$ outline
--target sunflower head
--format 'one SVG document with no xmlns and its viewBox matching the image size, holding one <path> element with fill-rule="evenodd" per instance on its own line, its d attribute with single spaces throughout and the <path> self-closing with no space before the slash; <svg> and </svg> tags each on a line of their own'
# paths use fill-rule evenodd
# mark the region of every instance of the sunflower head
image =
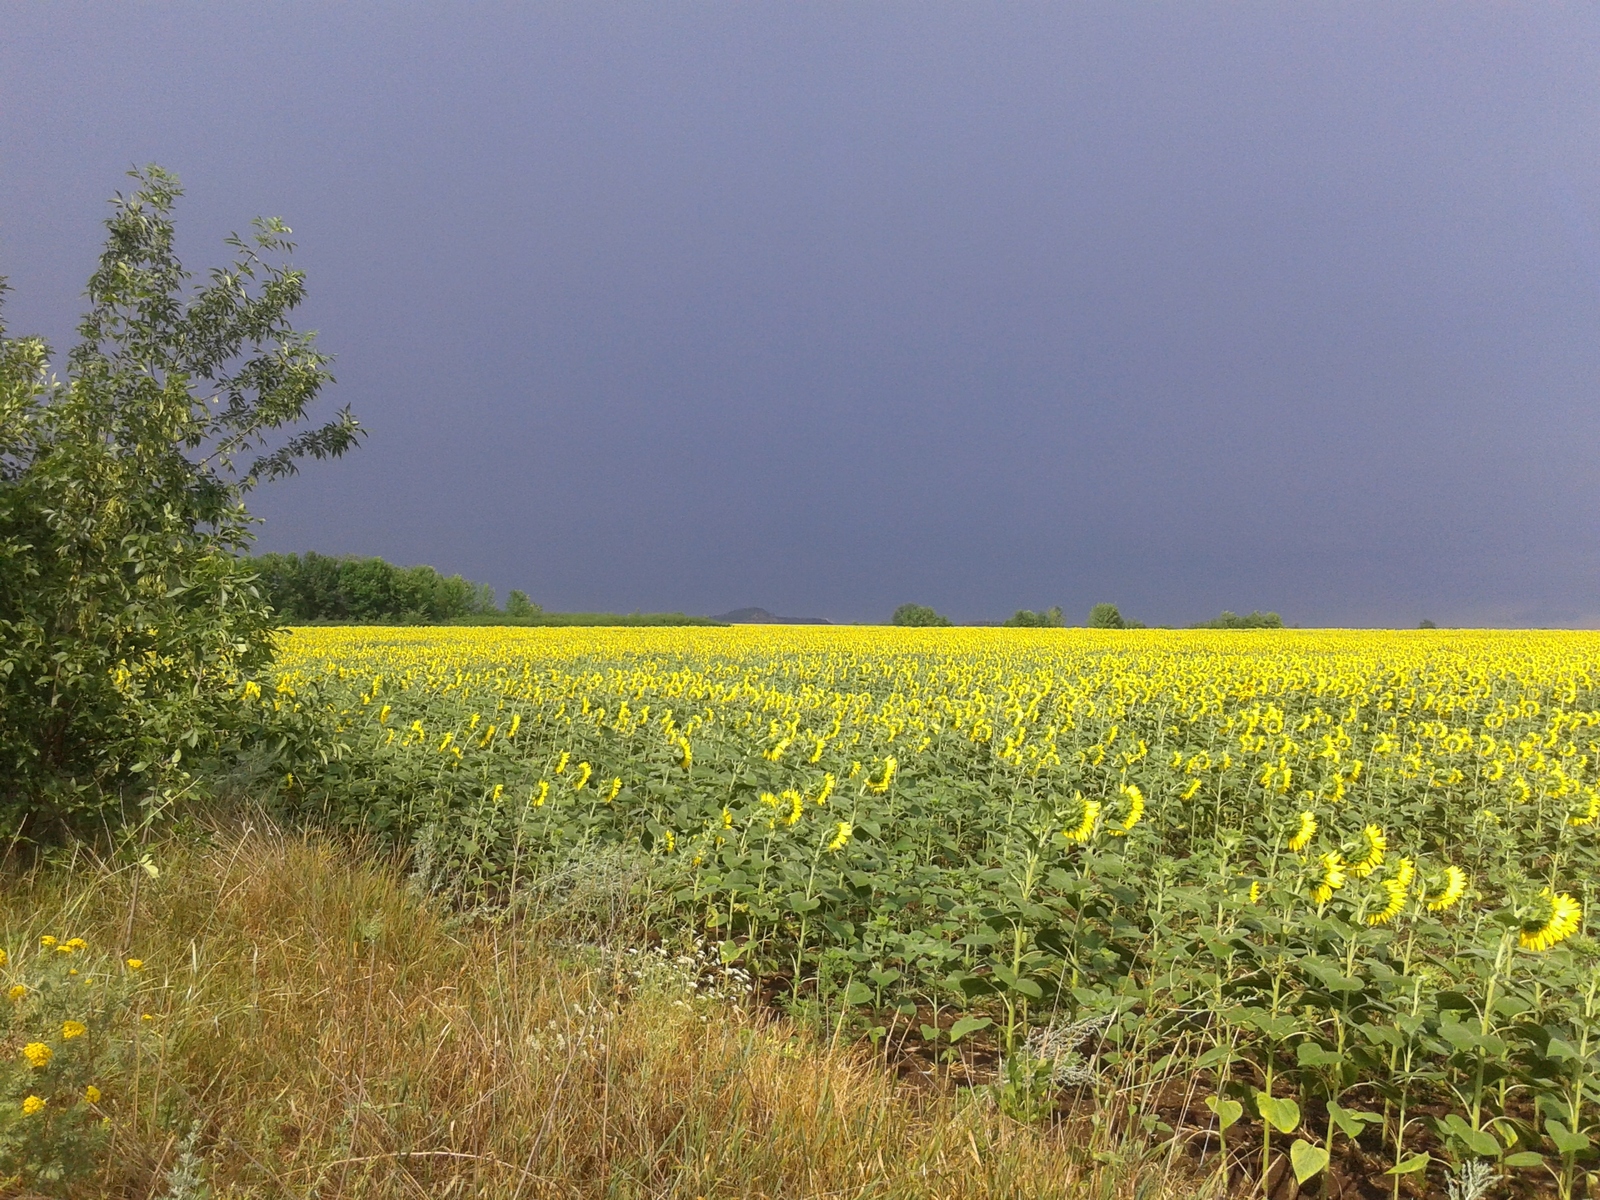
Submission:
<svg viewBox="0 0 1600 1200">
<path fill-rule="evenodd" d="M 1519 940 L 1522 947 L 1535 952 L 1544 952 L 1578 932 L 1582 924 L 1582 906 L 1567 893 L 1555 893 L 1548 887 L 1541 892 L 1532 914 L 1522 924 Z"/>
<path fill-rule="evenodd" d="M 1310 810 L 1301 812 L 1299 826 L 1297 831 L 1288 843 L 1288 847 L 1292 852 L 1297 853 L 1304 851 L 1316 834 L 1318 826 L 1315 816 Z"/>
</svg>

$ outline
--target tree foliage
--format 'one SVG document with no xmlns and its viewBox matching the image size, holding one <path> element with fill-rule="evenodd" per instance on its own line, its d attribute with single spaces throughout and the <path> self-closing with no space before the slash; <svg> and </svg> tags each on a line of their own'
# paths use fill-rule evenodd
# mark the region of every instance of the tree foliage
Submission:
<svg viewBox="0 0 1600 1200">
<path fill-rule="evenodd" d="M 532 602 L 526 592 L 518 589 L 513 589 L 509 592 L 505 610 L 507 616 L 518 618 L 531 618 L 542 614 L 543 610 L 539 604 Z"/>
<path fill-rule="evenodd" d="M 1019 610 L 1002 623 L 1004 627 L 1027 628 L 1064 628 L 1065 622 L 1060 606 L 1053 606 L 1043 611 Z"/>
<path fill-rule="evenodd" d="M 928 606 L 907 603 L 898 607 L 892 615 L 891 624 L 898 626 L 923 627 L 952 627 L 952 621 Z"/>
<path fill-rule="evenodd" d="M 1246 615 L 1241 615 L 1225 610 L 1217 618 L 1192 626 L 1198 629 L 1280 629 L 1284 627 L 1283 619 L 1275 612 L 1267 612 L 1253 611 Z"/>
<path fill-rule="evenodd" d="M 431 566 L 397 567 L 377 557 L 338 557 L 309 553 L 302 555 L 266 554 L 251 560 L 266 599 L 281 617 L 290 621 L 363 621 L 434 622 L 494 612 L 494 593 L 487 585 L 470 582 L 459 575 L 443 576 Z M 522 593 L 524 605 L 533 607 Z"/>
<path fill-rule="evenodd" d="M 320 427 L 304 427 L 307 410 L 330 379 L 327 357 L 288 320 L 305 295 L 303 275 L 280 261 L 293 249 L 281 220 L 257 220 L 251 237 L 229 237 L 232 260 L 195 287 L 175 254 L 172 212 L 181 191 L 175 177 L 154 166 L 132 173 L 137 187 L 113 199 L 104 251 L 87 288 L 89 305 L 62 377 L 53 373 L 49 348 L 38 338 L 0 338 L 0 820 L 15 834 L 30 835 L 43 823 L 78 820 L 126 798 L 176 784 L 186 763 L 261 733 L 259 712 L 240 700 L 245 676 L 270 660 L 275 619 L 240 552 L 252 536 L 244 497 L 258 484 L 294 473 L 299 459 L 337 457 L 356 444 L 361 430 L 347 409 Z"/>
<path fill-rule="evenodd" d="M 1116 605 L 1108 603 L 1101 603 L 1095 605 L 1091 610 L 1087 623 L 1090 628 L 1113 629 L 1120 629 L 1128 626 Z"/>
</svg>

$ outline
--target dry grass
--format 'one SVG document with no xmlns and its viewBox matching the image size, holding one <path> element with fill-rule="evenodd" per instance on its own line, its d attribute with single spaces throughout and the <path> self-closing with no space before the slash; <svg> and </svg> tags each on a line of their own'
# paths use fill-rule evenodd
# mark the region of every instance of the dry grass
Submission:
<svg viewBox="0 0 1600 1200">
<path fill-rule="evenodd" d="M 158 1048 L 107 1090 L 115 1101 L 114 1163 L 87 1194 L 162 1197 L 181 1133 L 196 1122 L 214 1197 L 712 1197 L 1158 1197 L 1196 1194 L 1195 1182 L 1165 1176 L 1163 1163 L 1100 1166 L 1065 1133 L 1018 1126 L 983 1104 L 910 1089 L 868 1060 L 730 1002 L 687 996 L 674 971 L 629 972 L 634 956 L 560 947 L 531 921 L 454 923 L 415 898 L 396 869 L 320 841 L 252 830 L 159 848 L 160 879 L 142 881 L 128 947 L 147 961 L 144 1006 L 154 1017 Z M 49 932 L 121 947 L 136 873 L 80 861 L 11 880 L 0 898 L 0 935 L 13 944 Z"/>
</svg>

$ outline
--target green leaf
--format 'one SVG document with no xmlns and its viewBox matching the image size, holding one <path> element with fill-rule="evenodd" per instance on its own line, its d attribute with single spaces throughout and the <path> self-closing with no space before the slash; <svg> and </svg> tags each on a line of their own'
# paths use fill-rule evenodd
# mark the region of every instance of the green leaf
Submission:
<svg viewBox="0 0 1600 1200">
<path fill-rule="evenodd" d="M 1521 1151 L 1506 1156 L 1502 1161 L 1502 1165 L 1514 1168 L 1537 1167 L 1545 1164 L 1545 1155 L 1535 1151 Z"/>
<path fill-rule="evenodd" d="M 1327 1106 L 1329 1114 L 1339 1129 L 1347 1137 L 1353 1140 L 1359 1136 L 1364 1125 L 1370 1123 L 1381 1123 L 1382 1117 L 1378 1114 L 1348 1109 L 1333 1101 L 1329 1101 Z"/>
<path fill-rule="evenodd" d="M 1330 1155 L 1328 1150 L 1297 1138 L 1290 1149 L 1290 1159 L 1297 1181 L 1302 1184 L 1324 1170 L 1329 1163 Z"/>
<path fill-rule="evenodd" d="M 847 988 L 844 995 L 844 1003 L 851 1005 L 858 1005 L 872 1002 L 875 994 L 872 988 L 859 981 L 853 981 Z"/>
<path fill-rule="evenodd" d="M 1558 1060 L 1567 1059 L 1578 1059 L 1582 1056 L 1571 1044 L 1558 1037 L 1551 1037 L 1545 1052 L 1547 1057 Z"/>
<path fill-rule="evenodd" d="M 949 1031 L 949 1038 L 952 1043 L 957 1042 L 967 1035 L 989 1027 L 993 1024 L 992 1019 L 987 1017 L 964 1017 L 954 1022 Z"/>
<path fill-rule="evenodd" d="M 1387 1170 L 1385 1174 L 1391 1176 L 1398 1176 L 1412 1174 L 1424 1170 L 1431 1162 L 1431 1156 L 1426 1152 L 1422 1152 L 1404 1160 Z"/>
<path fill-rule="evenodd" d="M 1329 1050 L 1312 1042 L 1301 1042 L 1297 1048 L 1297 1059 L 1301 1066 L 1330 1066 L 1339 1064 L 1342 1060 L 1342 1056 L 1335 1051 Z"/>
<path fill-rule="evenodd" d="M 920 1024 L 920 1032 L 923 1039 L 928 1042 L 934 1042 L 938 1040 L 941 1032 L 937 1026 L 932 1026 L 925 1024 Z"/>
<path fill-rule="evenodd" d="M 1286 1098 L 1276 1098 L 1264 1092 L 1256 1092 L 1255 1096 L 1257 1109 L 1262 1118 L 1283 1133 L 1287 1134 L 1295 1131 L 1299 1127 L 1301 1116 L 1299 1107 L 1296 1101 Z"/>
<path fill-rule="evenodd" d="M 1564 1156 L 1580 1153 L 1589 1149 L 1591 1145 L 1590 1139 L 1583 1133 L 1571 1130 L 1562 1122 L 1553 1119 L 1546 1122 L 1546 1132 L 1560 1153 Z"/>
<path fill-rule="evenodd" d="M 1239 1120 L 1244 1111 L 1243 1104 L 1238 1100 L 1208 1096 L 1205 1100 L 1205 1104 L 1217 1117 L 1219 1130 L 1224 1132 Z"/>
</svg>

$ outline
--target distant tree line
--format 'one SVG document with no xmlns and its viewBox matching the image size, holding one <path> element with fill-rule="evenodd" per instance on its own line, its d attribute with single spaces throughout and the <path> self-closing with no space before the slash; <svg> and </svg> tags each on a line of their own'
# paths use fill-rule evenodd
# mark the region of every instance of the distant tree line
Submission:
<svg viewBox="0 0 1600 1200">
<path fill-rule="evenodd" d="M 458 575 L 444 576 L 430 566 L 398 567 L 378 557 L 328 556 L 312 552 L 304 554 L 263 554 L 247 561 L 259 576 L 259 586 L 279 618 L 291 621 L 370 621 L 433 622 L 497 612 L 494 589 L 485 584 L 471 582 Z M 532 615 L 538 611 L 522 592 L 513 592 L 507 607 L 510 615 Z"/>
<path fill-rule="evenodd" d="M 1278 613 L 1254 611 L 1242 616 L 1226 610 L 1216 618 L 1191 627 L 1198 629 L 1228 629 L 1232 630 L 1255 629 L 1281 629 L 1285 625 Z"/>
<path fill-rule="evenodd" d="M 1278 613 L 1254 611 L 1243 616 L 1225 610 L 1217 618 L 1190 626 L 1195 629 L 1280 629 L 1285 626 Z M 1061 607 L 1054 606 L 1039 612 L 1024 609 L 1018 611 L 1001 623 L 1003 627 L 1022 628 L 1063 628 L 1066 624 Z M 953 622 L 929 606 L 905 603 L 895 610 L 890 623 L 899 626 L 951 626 Z M 1148 627 L 1142 622 L 1124 617 L 1116 605 L 1107 603 L 1093 605 L 1086 622 L 1087 627 L 1098 629 L 1142 629 Z"/>
</svg>

